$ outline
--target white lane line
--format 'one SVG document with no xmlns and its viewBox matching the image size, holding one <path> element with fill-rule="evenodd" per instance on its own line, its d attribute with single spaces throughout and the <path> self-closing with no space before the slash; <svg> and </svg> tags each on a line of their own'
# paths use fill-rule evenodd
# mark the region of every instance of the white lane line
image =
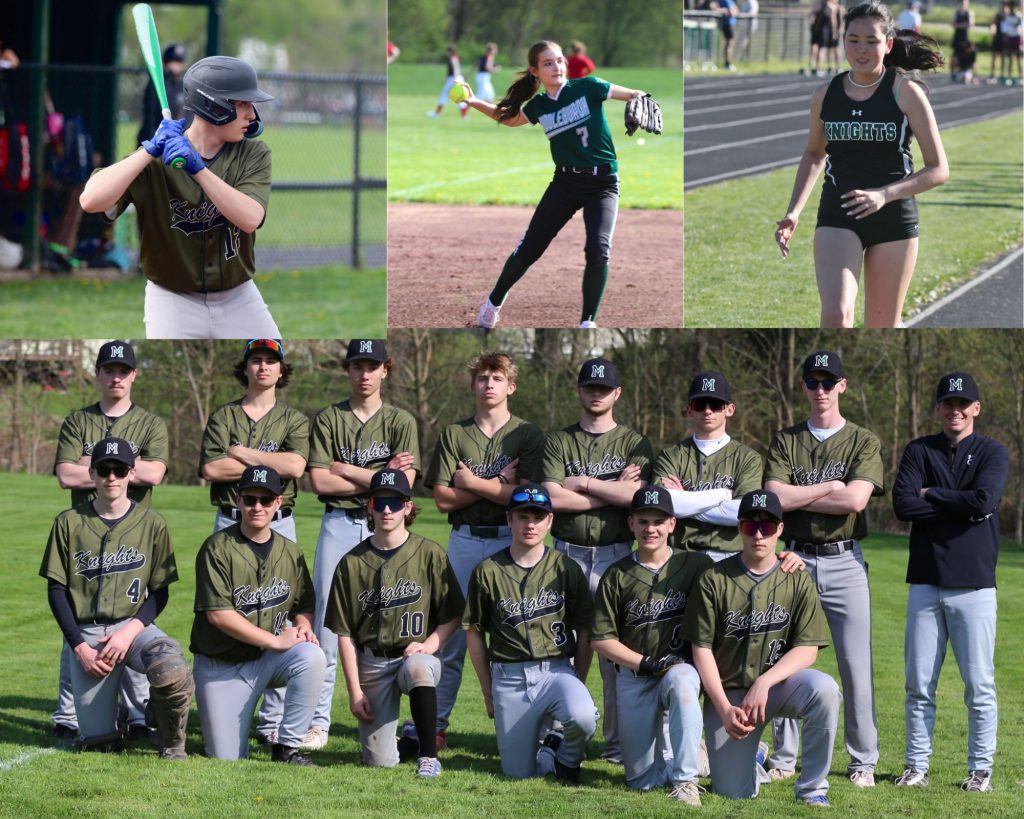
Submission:
<svg viewBox="0 0 1024 819">
<path fill-rule="evenodd" d="M 723 173 L 708 177 L 695 178 L 691 183 L 684 183 L 684 190 L 716 182 L 738 177 L 757 174 L 778 168 L 796 164 L 800 161 L 801 157 L 797 156 Z M 684 168 L 684 180 L 685 178 L 685 166 Z"/>
<path fill-rule="evenodd" d="M 719 151 L 735 147 L 739 147 L 759 142 L 791 137 L 797 135 L 807 135 L 807 128 L 805 127 L 800 129 L 772 134 L 764 135 L 759 135 L 748 139 L 726 143 L 720 143 L 702 148 L 690 149 L 684 149 L 684 158 L 696 155 L 701 154 Z"/>
<path fill-rule="evenodd" d="M 791 119 L 795 117 L 808 118 L 808 111 L 805 107 L 800 109 L 767 116 L 759 116 L 722 123 L 715 123 L 697 126 L 687 127 L 684 124 L 684 135 L 691 134 L 697 132 L 726 128 L 732 128 L 738 126 L 784 119 Z"/>
<path fill-rule="evenodd" d="M 1021 247 L 992 267 L 980 273 L 971 280 L 958 288 L 923 310 L 905 323 L 907 327 L 913 326 L 962 296 L 969 291 L 1000 272 L 1024 255 L 1024 247 Z"/>
<path fill-rule="evenodd" d="M 25 752 L 11 759 L 4 762 L 0 762 L 0 770 L 10 770 L 17 766 L 28 762 L 38 756 L 55 752 L 55 748 L 42 748 L 37 750 Z"/>
<path fill-rule="evenodd" d="M 793 83 L 782 85 L 763 87 L 752 90 L 747 89 L 734 91 L 719 92 L 701 95 L 702 94 L 686 94 L 685 85 L 684 80 L 684 102 L 687 103 L 704 99 L 718 99 L 742 96 L 747 96 L 772 93 L 798 88 L 802 88 L 808 85 L 813 85 L 820 82 L 820 79 L 814 83 Z"/>
<path fill-rule="evenodd" d="M 389 198 L 408 196 L 432 189 L 443 187 L 450 187 L 465 183 L 471 183 L 503 176 L 552 167 L 550 161 L 527 166 L 511 167 L 487 173 L 453 179 L 448 179 L 398 190 L 389 191 Z"/>
</svg>

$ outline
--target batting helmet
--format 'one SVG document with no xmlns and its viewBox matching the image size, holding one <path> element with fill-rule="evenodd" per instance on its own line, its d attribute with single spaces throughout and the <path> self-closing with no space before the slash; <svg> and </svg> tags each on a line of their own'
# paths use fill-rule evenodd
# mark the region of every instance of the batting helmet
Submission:
<svg viewBox="0 0 1024 819">
<path fill-rule="evenodd" d="M 237 116 L 233 101 L 263 102 L 275 98 L 259 89 L 256 70 L 243 60 L 225 56 L 213 56 L 199 60 L 188 69 L 183 77 L 184 95 L 184 108 L 214 125 L 222 125 L 232 122 Z M 263 129 L 258 113 L 246 136 L 256 136 Z"/>
</svg>

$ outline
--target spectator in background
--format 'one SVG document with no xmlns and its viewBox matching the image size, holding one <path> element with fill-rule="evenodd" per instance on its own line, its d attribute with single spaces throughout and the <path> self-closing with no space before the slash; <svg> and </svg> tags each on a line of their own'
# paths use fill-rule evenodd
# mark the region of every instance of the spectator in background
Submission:
<svg viewBox="0 0 1024 819">
<path fill-rule="evenodd" d="M 463 81 L 460 58 L 454 45 L 447 45 L 446 51 L 447 77 L 439 95 L 437 104 L 435 109 L 427 112 L 427 116 L 433 119 L 438 117 L 442 112 L 445 105 L 449 98 L 448 94 L 454 83 Z M 464 103 L 457 103 L 463 118 L 465 118 L 469 107 Z"/>
<path fill-rule="evenodd" d="M 477 66 L 478 70 L 475 78 L 477 90 L 476 94 L 477 98 L 490 102 L 494 101 L 495 93 L 491 79 L 491 74 L 501 69 L 494 61 L 498 46 L 493 42 L 487 44 L 485 52 L 480 58 Z"/>
<path fill-rule="evenodd" d="M 15 52 L 10 48 L 0 38 L 0 70 L 11 70 L 15 69 L 19 66 L 20 61 Z"/>
<path fill-rule="evenodd" d="M 969 35 L 970 29 L 974 24 L 974 12 L 969 8 L 970 0 L 961 0 L 960 8 L 955 11 L 953 19 L 952 59 L 950 61 L 951 80 L 956 82 L 962 79 L 962 52 L 969 43 Z"/>
<path fill-rule="evenodd" d="M 392 41 L 388 40 L 387 45 L 387 64 L 389 65 L 395 62 L 398 58 L 400 54 L 400 49 Z"/>
<path fill-rule="evenodd" d="M 744 16 L 743 34 L 739 47 L 739 52 L 745 59 L 749 59 L 749 54 L 750 46 L 753 34 L 758 30 L 758 24 L 759 4 L 758 0 L 743 0 L 740 4 L 740 11 Z"/>
<path fill-rule="evenodd" d="M 736 67 L 732 62 L 738 6 L 735 0 L 717 0 L 719 24 L 723 39 L 723 56 L 724 66 L 727 70 L 735 71 Z"/>
<path fill-rule="evenodd" d="M 1005 75 L 1005 68 L 1006 60 L 1004 50 L 1004 44 L 1003 35 L 1001 27 L 1002 22 L 1008 12 L 1009 2 L 1002 2 L 989 28 L 992 35 L 991 47 L 992 55 L 989 81 L 995 82 L 995 68 L 997 56 L 999 58 L 1000 66 L 1000 76 Z"/>
<path fill-rule="evenodd" d="M 182 44 L 169 44 L 163 52 L 163 73 L 168 105 L 172 119 L 181 119 L 184 115 L 184 95 L 183 78 L 186 68 L 186 50 Z M 143 109 L 142 120 L 136 139 L 137 145 L 154 134 L 162 119 L 161 107 L 153 83 L 147 79 L 143 99 Z"/>
<path fill-rule="evenodd" d="M 916 0 L 909 0 L 906 8 L 900 14 L 897 20 L 897 29 L 911 30 L 917 33 L 921 33 L 922 19 L 920 12 L 921 4 Z"/>
<path fill-rule="evenodd" d="M 1012 76 L 1014 63 L 1016 62 L 1018 80 L 1022 77 L 1021 65 L 1022 19 L 1015 4 L 1012 0 L 1004 5 L 1005 13 L 1000 25 L 1003 36 L 1003 51 L 1005 58 L 1004 76 L 1008 78 Z"/>
<path fill-rule="evenodd" d="M 827 47 L 827 41 L 828 33 L 826 29 L 826 22 L 828 18 L 826 12 L 826 0 L 819 0 L 812 10 L 809 16 L 810 40 L 809 67 L 806 71 L 802 69 L 800 73 L 815 76 L 824 76 L 821 66 L 822 49 Z"/>
<path fill-rule="evenodd" d="M 596 67 L 593 61 L 587 55 L 587 48 L 586 44 L 578 40 L 572 40 L 570 43 L 570 55 L 567 61 L 569 79 L 577 79 L 585 77 L 593 72 Z"/>
<path fill-rule="evenodd" d="M 824 47 L 828 48 L 827 55 L 827 68 L 830 73 L 838 73 L 840 68 L 840 59 L 838 50 L 844 15 L 844 10 L 838 0 L 826 0 L 822 10 L 826 18 L 823 33 Z"/>
</svg>

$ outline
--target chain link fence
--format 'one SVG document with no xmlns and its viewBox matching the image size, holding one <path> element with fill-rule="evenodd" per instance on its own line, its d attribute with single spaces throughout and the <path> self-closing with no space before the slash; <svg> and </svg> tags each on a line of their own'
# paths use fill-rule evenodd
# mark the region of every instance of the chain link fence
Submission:
<svg viewBox="0 0 1024 819">
<path fill-rule="evenodd" d="M 809 50 L 809 37 L 808 18 L 806 13 L 773 12 L 756 16 L 737 14 L 734 57 L 736 62 L 766 62 L 776 60 L 806 60 Z M 686 11 L 684 15 L 684 71 L 716 71 L 721 57 L 719 16 L 713 12 Z"/>
</svg>

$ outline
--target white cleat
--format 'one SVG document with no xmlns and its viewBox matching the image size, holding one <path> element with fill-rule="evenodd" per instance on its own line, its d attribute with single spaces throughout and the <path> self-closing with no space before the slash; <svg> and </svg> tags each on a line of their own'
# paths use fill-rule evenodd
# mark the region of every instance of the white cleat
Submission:
<svg viewBox="0 0 1024 819">
<path fill-rule="evenodd" d="M 479 309 L 477 323 L 480 328 L 487 329 L 493 329 L 498 322 L 501 307 L 493 305 L 488 298 Z"/>
<path fill-rule="evenodd" d="M 436 111 L 432 110 L 425 113 L 428 118 L 435 119 L 438 117 L 438 113 Z"/>
</svg>

